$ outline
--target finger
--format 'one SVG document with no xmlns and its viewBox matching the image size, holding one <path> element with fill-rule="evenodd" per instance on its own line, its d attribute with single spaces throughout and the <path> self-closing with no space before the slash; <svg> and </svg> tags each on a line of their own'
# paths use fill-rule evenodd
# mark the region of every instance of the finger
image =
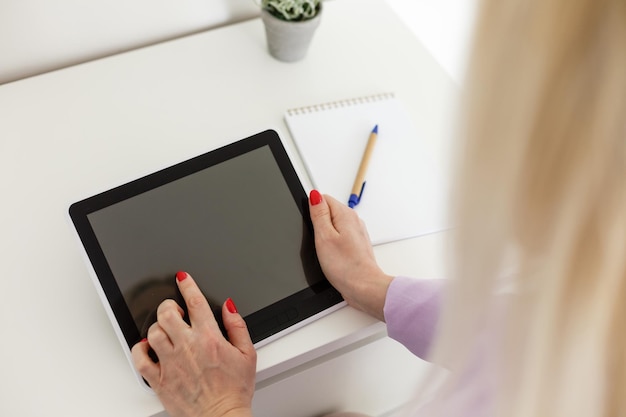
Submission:
<svg viewBox="0 0 626 417">
<path fill-rule="evenodd" d="M 205 296 L 204 296 L 194 280 L 188 273 L 181 271 L 176 274 L 176 280 L 188 310 L 191 327 L 198 326 L 209 326 L 215 331 L 220 332 L 219 328 L 212 311 Z"/>
<path fill-rule="evenodd" d="M 152 360 L 149 355 L 150 344 L 146 338 L 132 347 L 131 354 L 135 368 L 146 380 L 150 386 L 154 388 L 159 379 L 160 371 L 160 365 Z"/>
<path fill-rule="evenodd" d="M 172 343 L 176 344 L 182 339 L 190 327 L 183 319 L 184 315 L 184 310 L 173 300 L 169 299 L 164 301 L 157 307 L 157 321 L 162 329 L 165 331 Z"/>
<path fill-rule="evenodd" d="M 153 349 L 157 356 L 161 359 L 165 357 L 170 355 L 174 350 L 174 346 L 171 340 L 168 335 L 160 325 L 157 321 L 150 326 L 147 335 L 147 339 L 150 345 Z"/>
<path fill-rule="evenodd" d="M 249 355 L 256 354 L 247 326 L 242 316 L 238 313 L 234 302 L 229 297 L 222 307 L 222 314 L 224 326 L 227 332 L 230 343 L 237 348 L 243 353 Z"/>
<path fill-rule="evenodd" d="M 310 216 L 313 224 L 314 232 L 317 236 L 322 236 L 336 234 L 337 232 L 332 222 L 331 211 L 327 201 L 328 195 L 324 197 L 315 189 L 310 192 L 309 199 L 309 206 Z"/>
<path fill-rule="evenodd" d="M 335 230 L 340 234 L 342 233 L 343 227 L 348 227 L 351 229 L 356 226 L 360 226 L 360 219 L 356 211 L 329 195 L 324 195 L 325 199 L 329 208 L 331 221 Z"/>
</svg>

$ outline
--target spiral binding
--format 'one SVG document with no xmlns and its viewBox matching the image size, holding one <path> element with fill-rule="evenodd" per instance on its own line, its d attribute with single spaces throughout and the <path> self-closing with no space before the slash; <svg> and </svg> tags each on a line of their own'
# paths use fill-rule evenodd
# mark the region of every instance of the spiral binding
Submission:
<svg viewBox="0 0 626 417">
<path fill-rule="evenodd" d="M 350 99 L 342 100 L 320 104 L 290 109 L 286 112 L 288 116 L 294 116 L 329 110 L 343 107 L 347 107 L 366 103 L 370 103 L 390 99 L 395 97 L 394 93 L 381 93 Z"/>
</svg>

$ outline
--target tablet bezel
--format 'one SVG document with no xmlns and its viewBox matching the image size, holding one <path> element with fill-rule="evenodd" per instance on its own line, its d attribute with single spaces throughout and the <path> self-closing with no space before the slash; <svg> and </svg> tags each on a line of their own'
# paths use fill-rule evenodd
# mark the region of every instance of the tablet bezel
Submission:
<svg viewBox="0 0 626 417">
<path fill-rule="evenodd" d="M 69 209 L 69 215 L 83 248 L 103 302 L 120 339 L 127 348 L 126 354 L 130 359 L 130 348 L 142 338 L 115 278 L 109 266 L 88 218 L 89 214 L 182 178 L 264 146 L 268 146 L 298 208 L 312 239 L 313 227 L 309 216 L 307 195 L 278 135 L 274 130 L 267 130 L 252 136 L 213 150 L 72 204 Z M 321 281 L 245 317 L 254 343 L 258 347 L 323 315 L 345 305 L 341 296 L 320 272 Z M 312 240 L 310 250 L 315 251 Z M 316 262 L 318 257 L 313 253 Z"/>
</svg>

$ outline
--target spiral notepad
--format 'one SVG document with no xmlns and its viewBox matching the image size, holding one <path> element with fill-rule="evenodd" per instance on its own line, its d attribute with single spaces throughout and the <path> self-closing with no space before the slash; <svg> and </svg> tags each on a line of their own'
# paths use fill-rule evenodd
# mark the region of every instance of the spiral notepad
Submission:
<svg viewBox="0 0 626 417">
<path fill-rule="evenodd" d="M 420 137 L 402 103 L 392 92 L 291 109 L 286 112 L 285 120 L 314 185 L 322 193 L 329 194 L 343 202 L 347 202 L 370 132 L 378 124 L 378 138 L 366 176 L 366 184 L 361 202 L 354 208 L 366 224 L 373 244 L 379 244 L 439 231 L 447 228 L 446 204 L 448 192 L 447 169 L 438 146 L 426 137 Z"/>
</svg>

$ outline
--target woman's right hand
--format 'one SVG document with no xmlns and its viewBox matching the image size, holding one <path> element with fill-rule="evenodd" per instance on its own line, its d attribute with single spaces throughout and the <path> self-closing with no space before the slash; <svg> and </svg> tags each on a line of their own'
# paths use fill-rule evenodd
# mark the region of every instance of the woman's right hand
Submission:
<svg viewBox="0 0 626 417">
<path fill-rule="evenodd" d="M 367 313 L 384 322 L 383 311 L 387 290 L 393 277 L 384 274 L 376 262 L 368 234 L 365 225 L 354 210 L 327 195 L 322 196 L 317 190 L 312 190 L 309 197 L 310 213 L 314 228 L 316 249 L 320 264 L 326 276 L 331 283 L 342 295 L 349 305 Z"/>
<path fill-rule="evenodd" d="M 157 321 L 150 327 L 147 338 L 132 347 L 132 357 L 137 369 L 150 385 L 172 417 L 195 417 L 200 416 L 229 417 L 250 417 L 252 399 L 255 387 L 256 353 L 245 322 L 230 298 L 222 307 L 223 321 L 229 340 L 223 336 L 208 302 L 191 276 L 183 271 L 176 274 L 176 282 L 188 308 L 189 324 L 183 320 L 184 310 L 173 300 L 162 301 L 157 310 Z M 151 347 L 159 358 L 158 364 L 154 362 L 148 354 Z"/>
</svg>

